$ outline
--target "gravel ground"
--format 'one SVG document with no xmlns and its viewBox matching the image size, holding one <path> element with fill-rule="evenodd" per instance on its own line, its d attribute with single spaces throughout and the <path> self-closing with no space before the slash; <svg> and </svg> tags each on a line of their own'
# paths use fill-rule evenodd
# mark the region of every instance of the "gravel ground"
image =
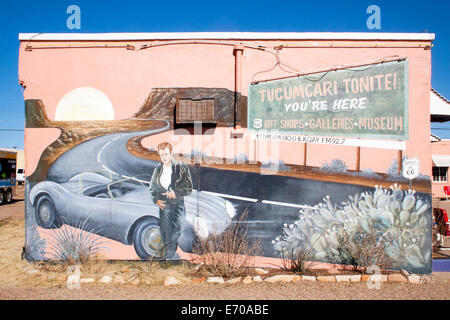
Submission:
<svg viewBox="0 0 450 320">
<path fill-rule="evenodd" d="M 10 234 L 5 234 L 0 231 L 0 270 L 3 270 L 0 274 L 0 299 L 5 300 L 110 300 L 139 300 L 143 299 L 156 300 L 320 300 L 374 300 L 388 300 L 393 299 L 410 300 L 448 300 L 450 296 L 450 274 L 441 273 L 430 276 L 420 285 L 394 283 L 383 283 L 380 289 L 369 289 L 366 283 L 326 283 L 303 281 L 291 283 L 277 283 L 273 284 L 263 283 L 224 285 L 215 285 L 203 283 L 195 283 L 187 286 L 167 288 L 161 285 L 155 286 L 111 285 L 83 284 L 80 289 L 69 289 L 63 285 L 38 285 L 23 278 L 23 268 L 32 264 L 20 260 L 21 248 L 24 242 L 23 238 L 24 232 L 16 226 L 23 226 L 24 213 L 23 192 L 24 187 L 19 187 L 16 200 L 13 204 L 0 206 L 0 227 L 3 231 L 16 230 Z M 8 274 L 5 270 L 14 274 Z"/>
<path fill-rule="evenodd" d="M 0 299 L 48 300 L 59 299 L 86 300 L 138 300 L 142 299 L 157 300 L 276 300 L 381 300 L 389 299 L 414 300 L 436 300 L 443 299 L 447 300 L 450 295 L 450 284 L 448 280 L 434 280 L 430 283 L 418 285 L 390 283 L 382 284 L 381 289 L 368 289 L 366 283 L 323 283 L 303 281 L 292 283 L 281 283 L 271 284 L 263 283 L 228 285 L 197 284 L 181 287 L 166 288 L 162 286 L 148 287 L 97 285 L 81 285 L 81 289 L 15 287 L 0 283 Z"/>
</svg>

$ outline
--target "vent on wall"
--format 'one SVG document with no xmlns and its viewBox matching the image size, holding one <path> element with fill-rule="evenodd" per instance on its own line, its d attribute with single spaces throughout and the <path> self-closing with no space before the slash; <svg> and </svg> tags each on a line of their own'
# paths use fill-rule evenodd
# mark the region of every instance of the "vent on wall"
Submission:
<svg viewBox="0 0 450 320">
<path fill-rule="evenodd" d="M 185 98 L 181 98 L 177 99 L 176 112 L 176 123 L 192 123 L 196 121 L 201 121 L 207 123 L 216 123 L 215 113 L 214 106 L 214 98 L 194 99 Z"/>
</svg>

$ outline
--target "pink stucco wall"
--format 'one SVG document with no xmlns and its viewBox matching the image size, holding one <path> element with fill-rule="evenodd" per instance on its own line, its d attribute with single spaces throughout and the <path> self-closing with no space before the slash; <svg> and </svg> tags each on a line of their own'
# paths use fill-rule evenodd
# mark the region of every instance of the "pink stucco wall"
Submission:
<svg viewBox="0 0 450 320">
<path fill-rule="evenodd" d="M 431 143 L 431 149 L 432 155 L 446 155 L 450 156 L 450 140 L 441 140 L 443 141 L 435 142 Z M 450 186 L 450 181 L 446 181 L 448 182 L 433 182 L 432 185 L 432 191 L 433 197 L 440 198 L 446 197 L 446 196 L 443 189 L 444 186 Z M 447 176 L 449 176 L 449 172 L 448 171 Z"/>
<path fill-rule="evenodd" d="M 89 86 L 100 90 L 107 95 L 114 107 L 116 119 L 127 119 L 138 110 L 153 87 L 213 87 L 234 90 L 235 59 L 232 46 L 206 44 L 186 44 L 163 46 L 137 51 L 120 48 L 69 48 L 25 50 L 26 42 L 22 42 L 19 51 L 19 79 L 25 84 L 24 99 L 42 99 L 50 119 L 54 119 L 58 102 L 66 93 L 75 88 Z M 431 155 L 429 102 L 431 71 L 431 51 L 417 47 L 368 48 L 354 40 L 355 48 L 286 48 L 279 53 L 283 63 L 303 72 L 315 71 L 338 65 L 374 62 L 382 58 L 397 55 L 407 57 L 409 64 L 409 119 L 410 137 L 403 154 L 410 158 L 419 157 L 422 174 L 431 175 Z M 198 143 L 193 147 L 215 149 L 215 155 L 232 157 L 243 151 L 253 160 L 256 141 L 251 140 L 245 128 L 240 130 L 244 135 L 243 139 L 233 140 L 229 138 L 230 129 L 217 129 L 213 141 L 211 136 L 196 137 Z M 351 170 L 356 166 L 356 147 L 344 147 L 314 144 L 309 144 L 307 165 L 319 166 L 336 158 L 341 158 Z M 247 97 L 248 86 L 256 72 L 272 68 L 275 61 L 273 55 L 263 51 L 245 48 L 242 58 L 242 82 L 241 93 Z M 377 172 L 385 172 L 397 155 L 397 151 L 367 148 L 361 148 L 361 169 L 369 168 Z M 303 144 L 284 142 L 279 144 L 279 155 L 266 155 L 261 152 L 266 142 L 257 142 L 258 161 L 276 156 L 288 163 L 303 164 Z M 26 155 L 29 169 L 34 168 L 39 156 L 37 149 L 28 148 Z M 245 42 L 270 46 L 286 43 L 301 43 L 301 41 L 288 41 L 249 40 Z M 47 136 L 43 133 L 33 133 L 34 138 L 50 144 L 54 139 L 53 135 Z M 282 71 L 278 70 L 259 76 L 258 79 L 287 75 Z M 180 139 L 168 133 L 158 135 L 157 140 Z M 55 46 L 55 42 L 35 42 L 40 46 L 50 45 Z M 147 139 L 142 143 L 148 147 L 157 147 L 151 142 Z M 181 149 L 187 147 L 184 142 L 176 147 Z M 69 42 L 56 42 L 56 45 L 63 46 Z M 217 43 L 228 43 L 224 39 Z M 26 170 L 31 175 L 32 170 Z"/>
</svg>

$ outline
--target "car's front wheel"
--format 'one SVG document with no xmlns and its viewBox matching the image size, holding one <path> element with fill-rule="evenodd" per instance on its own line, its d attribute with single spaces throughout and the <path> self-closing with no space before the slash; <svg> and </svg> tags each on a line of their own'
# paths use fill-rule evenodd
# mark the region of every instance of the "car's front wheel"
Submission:
<svg viewBox="0 0 450 320">
<path fill-rule="evenodd" d="M 51 198 L 47 195 L 42 195 L 37 201 L 35 207 L 35 214 L 38 225 L 43 228 L 49 229 L 53 229 L 59 227 L 60 225 L 58 221 L 54 204 Z"/>
<path fill-rule="evenodd" d="M 156 219 L 146 219 L 138 223 L 138 224 L 134 231 L 133 238 L 133 244 L 136 252 L 139 257 L 144 260 L 147 260 L 152 257 L 156 257 L 160 255 L 162 246 L 161 233 L 159 223 Z"/>
</svg>

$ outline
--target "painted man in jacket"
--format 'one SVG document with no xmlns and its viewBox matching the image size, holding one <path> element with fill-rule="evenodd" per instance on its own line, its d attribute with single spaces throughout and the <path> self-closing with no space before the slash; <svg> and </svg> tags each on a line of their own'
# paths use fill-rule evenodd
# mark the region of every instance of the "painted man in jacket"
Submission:
<svg viewBox="0 0 450 320">
<path fill-rule="evenodd" d="M 162 247 L 160 256 L 164 258 L 174 258 L 177 247 L 177 241 L 181 233 L 181 229 L 185 216 L 184 196 L 189 195 L 192 191 L 192 181 L 190 171 L 188 165 L 174 160 L 172 156 L 172 147 L 170 143 L 164 142 L 158 145 L 158 152 L 162 162 L 154 170 L 151 181 L 151 192 L 154 203 L 158 205 L 160 209 L 160 224 Z"/>
</svg>

